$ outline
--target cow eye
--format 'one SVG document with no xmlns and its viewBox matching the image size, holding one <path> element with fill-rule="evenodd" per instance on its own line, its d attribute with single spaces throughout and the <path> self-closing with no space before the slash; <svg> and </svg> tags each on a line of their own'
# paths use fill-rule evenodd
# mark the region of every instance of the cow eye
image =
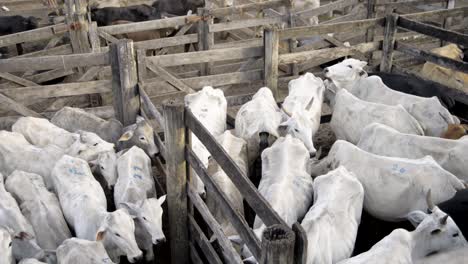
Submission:
<svg viewBox="0 0 468 264">
<path fill-rule="evenodd" d="M 431 234 L 432 235 L 436 235 L 440 233 L 441 233 L 441 229 L 436 229 L 432 231 Z"/>
<path fill-rule="evenodd" d="M 347 67 L 352 69 L 353 67 L 351 65 L 347 65 Z"/>
</svg>

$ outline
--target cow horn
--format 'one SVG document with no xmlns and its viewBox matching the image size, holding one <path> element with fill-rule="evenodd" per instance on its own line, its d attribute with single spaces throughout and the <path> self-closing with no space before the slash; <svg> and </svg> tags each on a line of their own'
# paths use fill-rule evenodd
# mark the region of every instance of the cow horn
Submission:
<svg viewBox="0 0 468 264">
<path fill-rule="evenodd" d="M 431 190 L 430 188 L 427 193 L 426 200 L 429 210 L 431 210 L 432 211 L 435 206 L 433 202 L 432 203 Z"/>
<path fill-rule="evenodd" d="M 447 223 L 447 222 L 449 215 L 445 215 L 444 217 L 440 219 L 440 224 L 442 225 L 446 225 Z"/>
</svg>

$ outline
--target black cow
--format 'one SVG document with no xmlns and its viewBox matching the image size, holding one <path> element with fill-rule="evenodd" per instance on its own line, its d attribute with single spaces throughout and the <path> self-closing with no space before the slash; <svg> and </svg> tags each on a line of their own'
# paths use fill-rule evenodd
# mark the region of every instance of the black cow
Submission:
<svg viewBox="0 0 468 264">
<path fill-rule="evenodd" d="M 153 6 L 164 16 L 169 16 L 173 15 L 178 16 L 185 16 L 190 10 L 194 14 L 196 13 L 198 8 L 202 8 L 205 7 L 205 0 L 159 0 L 155 2 L 154 1 Z"/>
<path fill-rule="evenodd" d="M 98 26 L 107 26 L 111 24 L 116 21 L 124 21 L 139 22 L 157 19 L 161 18 L 160 12 L 152 6 L 146 5 L 134 5 L 136 6 L 122 7 L 107 7 L 99 9 L 95 8 L 91 9 L 91 19 L 97 22 Z"/>
<path fill-rule="evenodd" d="M 12 34 L 25 31 L 32 30 L 38 28 L 38 19 L 34 17 L 27 17 L 27 18 L 17 15 L 13 16 L 8 16 L 0 17 L 0 36 Z M 15 46 L 17 47 L 18 55 L 22 55 L 24 51 L 20 43 Z M 5 52 L 4 48 L 1 52 L 1 54 Z"/>
</svg>

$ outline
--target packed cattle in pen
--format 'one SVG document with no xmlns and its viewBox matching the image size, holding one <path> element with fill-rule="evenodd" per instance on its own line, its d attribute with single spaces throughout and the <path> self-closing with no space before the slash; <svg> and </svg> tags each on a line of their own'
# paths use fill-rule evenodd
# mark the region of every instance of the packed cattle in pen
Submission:
<svg viewBox="0 0 468 264">
<path fill-rule="evenodd" d="M 290 228 L 298 221 L 306 231 L 308 242 L 307 263 L 435 263 L 443 258 L 448 263 L 459 263 L 468 249 L 466 223 L 468 219 L 466 161 L 468 137 L 446 138 L 454 126 L 463 128 L 458 118 L 450 113 L 445 105 L 451 100 L 440 94 L 421 96 L 413 94 L 422 89 L 413 81 L 413 87 L 390 87 L 391 83 L 398 83 L 403 76 L 387 75 L 384 83 L 379 74 L 368 74 L 365 70 L 366 63 L 353 59 L 347 59 L 324 70 L 325 81 L 309 73 L 289 82 L 289 93 L 282 104 L 277 104 L 272 92 L 266 87 L 260 88 L 250 101 L 241 106 L 236 115 L 234 129 L 214 132 L 210 128 L 213 124 L 225 122 L 222 90 L 215 94 L 210 86 L 197 93 L 196 97 L 208 96 L 212 106 L 187 104 L 195 116 L 199 118 L 257 187 L 259 192 Z M 259 218 L 249 218 L 235 185 L 220 170 L 208 170 L 235 207 L 246 219 L 260 241 L 265 226 Z M 333 112 L 330 126 L 337 139 L 326 156 L 321 157 L 320 145 L 314 144 L 313 139 L 320 125 L 321 110 L 324 103 L 329 104 Z M 241 253 L 245 263 L 258 263 L 248 247 L 224 217 L 218 213 L 215 201 L 210 201 L 211 207 L 226 234 L 234 244 L 242 246 Z M 260 171 L 252 169 L 260 159 Z M 208 153 L 195 153 L 205 160 Z"/>
</svg>

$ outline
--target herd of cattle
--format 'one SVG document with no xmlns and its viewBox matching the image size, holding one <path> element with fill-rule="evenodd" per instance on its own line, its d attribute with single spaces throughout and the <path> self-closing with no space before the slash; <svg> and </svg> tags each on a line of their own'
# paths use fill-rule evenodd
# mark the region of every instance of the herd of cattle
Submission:
<svg viewBox="0 0 468 264">
<path fill-rule="evenodd" d="M 422 97 L 399 92 L 389 88 L 379 76 L 369 76 L 364 70 L 366 63 L 352 58 L 324 69 L 325 81 L 309 73 L 289 82 L 289 92 L 280 109 L 268 87 L 261 88 L 237 113 L 234 130 L 227 130 L 226 123 L 227 104 L 222 91 L 207 86 L 200 92 L 186 96 L 186 105 L 214 136 L 243 172 L 252 179 L 259 176 L 258 191 L 289 226 L 299 221 L 306 231 L 308 240 L 307 263 L 443 263 L 466 263 L 468 247 L 465 237 L 468 233 L 466 222 L 468 214 L 468 167 L 466 163 L 466 151 L 468 147 L 468 136 L 461 134 L 453 135 L 448 127 L 463 127 L 457 117 L 452 115 L 440 102 L 437 97 Z M 207 168 L 208 172 L 224 191 L 234 208 L 248 219 L 247 211 L 240 193 L 197 138 L 193 136 L 192 148 Z M 245 261 L 256 263 L 248 248 L 243 243 L 234 228 L 218 207 L 217 201 L 206 192 L 199 178 L 195 177 L 193 185 L 200 195 L 206 195 L 207 203 L 226 234 L 232 241 L 241 246 Z M 323 102 L 328 102 L 333 111 L 330 127 L 338 139 L 326 157 L 320 159 L 321 151 L 317 151 L 312 139 L 319 129 Z M 252 224 L 256 235 L 260 238 L 265 226 L 260 218 L 256 217 Z M 260 159 L 261 175 L 255 175 L 254 165 Z M 408 228 L 408 219 L 412 225 Z M 458 137 L 449 139 L 443 137 Z"/>
</svg>

